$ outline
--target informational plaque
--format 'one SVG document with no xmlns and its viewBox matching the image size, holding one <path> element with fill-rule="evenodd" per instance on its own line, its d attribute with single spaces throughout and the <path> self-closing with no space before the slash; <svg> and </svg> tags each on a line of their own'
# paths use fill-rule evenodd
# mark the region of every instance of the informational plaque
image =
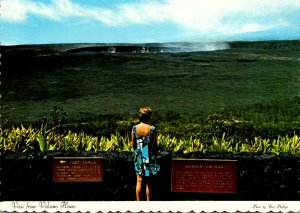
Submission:
<svg viewBox="0 0 300 213">
<path fill-rule="evenodd" d="M 53 170 L 53 178 L 54 182 L 102 182 L 103 178 L 103 174 L 102 159 L 97 157 L 55 157 L 54 159 Z"/>
<path fill-rule="evenodd" d="M 233 160 L 227 160 L 205 159 L 172 159 L 171 188 L 172 192 L 192 192 L 215 193 L 236 193 L 236 181 L 237 165 L 237 161 Z"/>
</svg>

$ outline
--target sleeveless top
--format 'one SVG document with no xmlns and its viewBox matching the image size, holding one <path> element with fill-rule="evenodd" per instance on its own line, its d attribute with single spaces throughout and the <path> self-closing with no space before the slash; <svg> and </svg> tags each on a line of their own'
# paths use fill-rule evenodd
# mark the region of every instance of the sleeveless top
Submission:
<svg viewBox="0 0 300 213">
<path fill-rule="evenodd" d="M 136 126 L 133 126 L 133 130 L 135 138 L 136 148 L 134 152 L 134 165 L 136 173 L 142 176 L 146 176 L 155 175 L 159 172 L 160 168 L 160 167 L 157 162 L 157 158 L 154 147 L 153 142 L 153 138 L 155 129 L 156 128 L 152 126 L 148 135 L 146 136 L 139 136 L 136 131 Z"/>
</svg>

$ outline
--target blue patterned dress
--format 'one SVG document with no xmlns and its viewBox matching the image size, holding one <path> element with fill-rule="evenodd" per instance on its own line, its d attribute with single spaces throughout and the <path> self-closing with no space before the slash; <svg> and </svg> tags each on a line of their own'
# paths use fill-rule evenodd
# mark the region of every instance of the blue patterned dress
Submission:
<svg viewBox="0 0 300 213">
<path fill-rule="evenodd" d="M 159 172 L 160 168 L 160 167 L 157 162 L 157 159 L 155 151 L 153 144 L 153 139 L 154 135 L 155 127 L 152 126 L 148 135 L 146 136 L 139 136 L 136 131 L 136 126 L 133 126 L 133 130 L 135 138 L 136 148 L 134 152 L 134 164 L 136 173 L 142 176 L 146 176 L 147 177 L 151 175 L 155 175 Z"/>
</svg>

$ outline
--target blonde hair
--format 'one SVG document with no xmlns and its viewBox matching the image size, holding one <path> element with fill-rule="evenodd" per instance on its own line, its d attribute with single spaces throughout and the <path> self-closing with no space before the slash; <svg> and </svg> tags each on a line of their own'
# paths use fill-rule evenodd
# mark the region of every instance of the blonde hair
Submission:
<svg viewBox="0 0 300 213">
<path fill-rule="evenodd" d="M 140 121 L 144 122 L 148 122 L 152 114 L 152 109 L 149 107 L 142 107 L 139 109 L 139 113 Z"/>
</svg>

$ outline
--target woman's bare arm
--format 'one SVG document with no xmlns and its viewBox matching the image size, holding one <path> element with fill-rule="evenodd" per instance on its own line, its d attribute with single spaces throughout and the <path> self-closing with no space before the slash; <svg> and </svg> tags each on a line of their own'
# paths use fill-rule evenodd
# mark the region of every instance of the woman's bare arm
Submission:
<svg viewBox="0 0 300 213">
<path fill-rule="evenodd" d="M 155 129 L 153 137 L 153 143 L 156 150 L 157 148 L 157 134 Z"/>
<path fill-rule="evenodd" d="M 131 141 L 134 148 L 135 146 L 135 135 L 132 129 L 131 136 Z"/>
</svg>

